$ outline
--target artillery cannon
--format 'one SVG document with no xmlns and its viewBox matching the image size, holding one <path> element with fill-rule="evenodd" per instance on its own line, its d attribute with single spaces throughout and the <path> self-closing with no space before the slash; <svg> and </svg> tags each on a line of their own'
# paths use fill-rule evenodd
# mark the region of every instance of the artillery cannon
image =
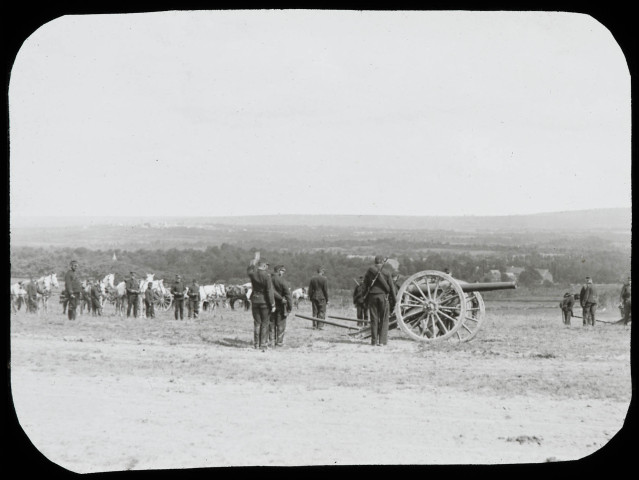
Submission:
<svg viewBox="0 0 639 480">
<path fill-rule="evenodd" d="M 397 292 L 396 305 L 389 318 L 389 330 L 399 327 L 406 335 L 415 340 L 425 342 L 439 341 L 448 339 L 459 342 L 467 342 L 475 337 L 485 319 L 485 306 L 481 292 L 516 288 L 516 282 L 470 283 L 458 280 L 445 273 L 433 270 L 415 273 L 404 281 Z M 339 326 L 355 330 L 348 335 L 352 339 L 364 339 L 370 337 L 370 327 L 355 328 L 337 324 Z M 362 320 L 327 315 L 330 318 L 358 322 Z M 305 316 L 295 315 L 307 319 L 320 320 Z"/>
</svg>

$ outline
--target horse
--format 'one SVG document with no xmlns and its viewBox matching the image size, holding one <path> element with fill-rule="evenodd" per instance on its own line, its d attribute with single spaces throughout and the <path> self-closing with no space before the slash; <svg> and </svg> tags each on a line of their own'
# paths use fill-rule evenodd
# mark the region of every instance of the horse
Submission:
<svg viewBox="0 0 639 480">
<path fill-rule="evenodd" d="M 16 313 L 20 310 L 22 305 L 25 304 L 26 306 L 26 298 L 27 294 L 26 290 L 22 287 L 22 282 L 17 282 L 19 283 L 12 284 L 10 288 L 11 294 L 11 304 L 12 312 Z"/>
<path fill-rule="evenodd" d="M 291 296 L 293 300 L 293 303 L 296 309 L 300 308 L 299 307 L 299 302 L 302 300 L 308 300 L 308 296 L 306 287 L 302 287 L 295 290 L 291 292 Z"/>
<path fill-rule="evenodd" d="M 43 309 L 46 313 L 48 310 L 48 301 L 51 295 L 53 286 L 54 287 L 58 288 L 59 286 L 56 273 L 52 273 L 52 274 L 45 276 L 40 277 L 35 281 L 38 292 L 37 296 L 38 310 L 41 304 Z"/>
<path fill-rule="evenodd" d="M 214 283 L 216 284 L 200 286 L 200 299 L 201 297 L 200 308 L 201 312 L 207 309 L 212 311 L 222 303 L 222 306 L 227 307 L 226 300 L 226 291 L 223 284 Z"/>
<path fill-rule="evenodd" d="M 126 313 L 126 309 L 128 301 L 126 293 L 126 284 L 123 280 L 115 286 L 113 292 L 112 298 L 114 298 L 115 302 L 115 314 L 121 317 Z"/>
<path fill-rule="evenodd" d="M 232 310 L 234 310 L 234 306 L 236 301 L 240 300 L 244 306 L 244 310 L 248 311 L 250 307 L 250 296 L 252 292 L 252 283 L 247 283 L 242 285 L 233 285 L 226 288 L 226 296 L 229 300 L 229 304 Z"/>
</svg>

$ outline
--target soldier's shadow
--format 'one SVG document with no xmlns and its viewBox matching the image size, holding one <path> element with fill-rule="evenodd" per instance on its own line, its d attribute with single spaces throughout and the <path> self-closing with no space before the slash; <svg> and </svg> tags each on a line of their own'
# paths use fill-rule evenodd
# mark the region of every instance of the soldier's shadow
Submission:
<svg viewBox="0 0 639 480">
<path fill-rule="evenodd" d="M 226 347 L 235 348 L 239 348 L 244 349 L 252 347 L 253 343 L 249 340 L 244 340 L 236 338 L 221 338 L 223 339 L 218 339 L 207 342 L 210 343 Z"/>
</svg>

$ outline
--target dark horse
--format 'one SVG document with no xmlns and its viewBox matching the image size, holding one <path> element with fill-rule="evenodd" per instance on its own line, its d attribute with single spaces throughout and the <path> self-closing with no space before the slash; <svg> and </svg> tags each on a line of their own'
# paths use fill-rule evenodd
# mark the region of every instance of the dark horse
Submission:
<svg viewBox="0 0 639 480">
<path fill-rule="evenodd" d="M 234 306 L 236 301 L 241 300 L 245 310 L 248 311 L 250 307 L 250 301 L 248 295 L 250 288 L 245 285 L 234 285 L 232 286 L 226 287 L 226 296 L 229 301 L 229 304 L 232 310 L 234 310 Z"/>
</svg>

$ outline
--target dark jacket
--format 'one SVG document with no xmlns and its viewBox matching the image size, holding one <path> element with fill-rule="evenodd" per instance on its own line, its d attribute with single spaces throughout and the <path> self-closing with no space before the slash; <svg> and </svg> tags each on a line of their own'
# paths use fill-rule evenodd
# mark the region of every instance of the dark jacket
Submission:
<svg viewBox="0 0 639 480">
<path fill-rule="evenodd" d="M 101 299 L 102 293 L 101 289 L 96 285 L 95 285 L 91 287 L 90 294 L 92 300 L 97 300 L 99 301 Z"/>
<path fill-rule="evenodd" d="M 253 265 L 249 265 L 247 269 L 247 274 L 250 279 L 252 287 L 252 291 L 250 300 L 253 305 L 261 305 L 266 304 L 270 309 L 275 304 L 274 291 L 272 280 L 270 275 L 266 271 L 257 269 L 257 267 Z"/>
<path fill-rule="evenodd" d="M 353 293 L 353 304 L 357 306 L 365 303 L 365 297 L 364 297 L 366 292 L 364 283 L 362 281 L 362 283 L 356 286 Z"/>
<path fill-rule="evenodd" d="M 275 304 L 279 307 L 285 306 L 287 311 L 291 312 L 290 311 L 292 307 L 292 299 L 289 286 L 284 278 L 276 274 L 277 275 L 272 276 L 272 280 L 274 295 Z"/>
<path fill-rule="evenodd" d="M 587 306 L 591 304 L 598 304 L 598 296 L 594 285 L 590 284 L 586 284 L 581 290 L 580 295 L 580 305 L 583 307 Z"/>
<path fill-rule="evenodd" d="M 147 288 L 144 294 L 145 298 L 145 301 L 151 304 L 152 302 L 153 304 L 154 297 L 154 293 L 152 288 Z"/>
<path fill-rule="evenodd" d="M 573 295 L 569 295 L 571 296 L 565 296 L 563 300 L 559 304 L 562 310 L 566 312 L 571 312 L 573 311 L 573 307 L 575 300 Z"/>
<path fill-rule="evenodd" d="M 177 281 L 175 282 L 174 282 L 171 288 L 171 293 L 176 297 L 179 299 L 183 299 L 185 291 L 185 287 L 182 281 Z"/>
<path fill-rule="evenodd" d="M 395 301 L 397 290 L 391 274 L 382 268 L 382 269 L 375 265 L 370 267 L 365 274 L 363 284 L 368 292 L 368 295 L 389 295 L 391 302 Z"/>
<path fill-rule="evenodd" d="M 134 294 L 138 294 L 139 292 L 139 281 L 136 279 L 130 278 L 126 280 L 126 289 L 127 293 Z"/>
<path fill-rule="evenodd" d="M 190 284 L 189 288 L 187 293 L 190 300 L 200 301 L 200 286 L 196 284 L 196 285 Z"/>
<path fill-rule="evenodd" d="M 76 294 L 82 292 L 82 285 L 78 275 L 76 271 L 70 270 L 65 274 L 65 289 L 67 293 L 72 294 Z"/>
<path fill-rule="evenodd" d="M 38 290 L 36 285 L 34 281 L 32 281 L 26 286 L 27 297 L 31 298 L 35 298 L 37 296 Z"/>
<path fill-rule="evenodd" d="M 309 300 L 324 300 L 328 301 L 328 295 L 327 280 L 325 276 L 318 274 L 311 278 L 308 290 Z"/>
</svg>

